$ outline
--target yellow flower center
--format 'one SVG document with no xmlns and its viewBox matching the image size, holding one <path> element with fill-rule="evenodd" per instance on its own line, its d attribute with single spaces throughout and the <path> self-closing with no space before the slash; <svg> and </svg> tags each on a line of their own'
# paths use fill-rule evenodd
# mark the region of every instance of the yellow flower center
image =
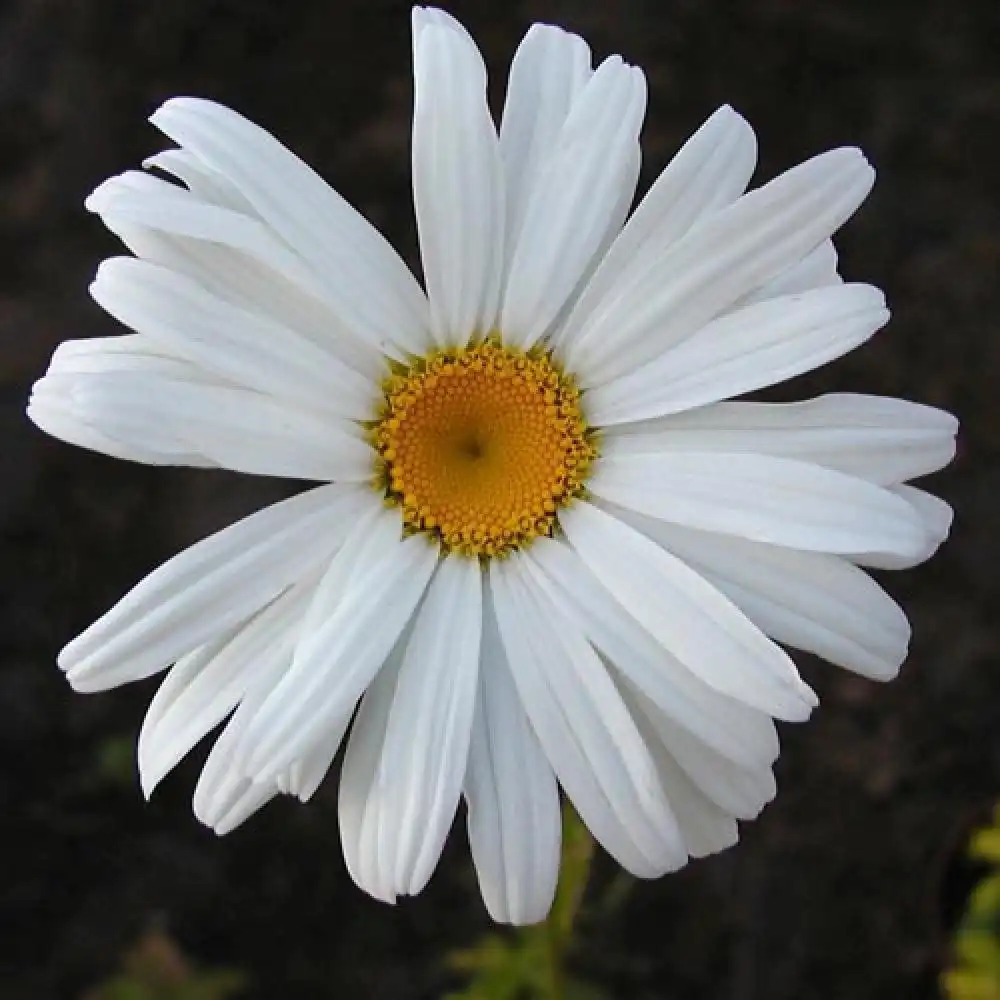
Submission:
<svg viewBox="0 0 1000 1000">
<path fill-rule="evenodd" d="M 400 506 L 407 529 L 435 533 L 445 548 L 476 556 L 500 556 L 554 530 L 558 508 L 580 492 L 595 451 L 580 409 L 579 392 L 570 377 L 559 371 L 545 351 L 518 352 L 489 341 L 477 346 L 432 354 L 385 380 L 385 409 L 373 432 L 373 442 L 380 459 L 379 485 L 390 502 Z"/>
</svg>

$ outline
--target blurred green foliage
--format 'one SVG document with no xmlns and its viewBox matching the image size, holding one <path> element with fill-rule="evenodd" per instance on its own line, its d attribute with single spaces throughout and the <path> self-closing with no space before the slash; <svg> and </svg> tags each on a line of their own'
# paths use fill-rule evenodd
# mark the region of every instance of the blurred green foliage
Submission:
<svg viewBox="0 0 1000 1000">
<path fill-rule="evenodd" d="M 974 888 L 954 939 L 954 965 L 942 976 L 942 987 L 949 1000 L 1000 1000 L 1000 803 L 995 807 L 991 825 L 976 831 L 969 844 L 968 855 L 973 861 L 988 864 L 987 872 Z"/>
<path fill-rule="evenodd" d="M 589 832 L 568 803 L 563 810 L 563 843 L 559 882 L 549 918 L 543 923 L 518 929 L 509 935 L 488 934 L 470 948 L 452 952 L 447 960 L 450 967 L 469 976 L 469 983 L 464 990 L 449 995 L 448 1000 L 603 1000 L 605 994 L 597 988 L 573 976 L 567 971 L 584 892 L 587 884 L 594 844 Z"/>
<path fill-rule="evenodd" d="M 103 983 L 84 994 L 82 1000 L 227 1000 L 238 995 L 248 981 L 242 972 L 229 969 L 197 970 L 170 937 L 161 930 L 151 930 L 142 936 L 137 943 L 124 957 L 121 971 Z"/>
</svg>

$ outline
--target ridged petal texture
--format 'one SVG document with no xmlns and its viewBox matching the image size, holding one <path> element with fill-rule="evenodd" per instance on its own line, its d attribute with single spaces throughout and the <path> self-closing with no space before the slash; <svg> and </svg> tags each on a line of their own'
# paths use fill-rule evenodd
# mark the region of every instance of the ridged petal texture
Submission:
<svg viewBox="0 0 1000 1000">
<path fill-rule="evenodd" d="M 43 431 L 85 448 L 137 462 L 229 469 L 320 484 L 244 519 L 170 559 L 62 651 L 58 662 L 77 691 L 99 691 L 168 670 L 142 724 L 137 761 L 146 796 L 211 731 L 222 724 L 193 794 L 196 817 L 222 835 L 280 794 L 311 799 L 343 745 L 338 814 L 347 870 L 362 889 L 387 902 L 420 891 L 431 877 L 462 802 L 480 889 L 492 919 L 519 924 L 543 920 L 553 900 L 561 855 L 560 788 L 606 850 L 634 875 L 651 878 L 727 847 L 775 795 L 776 721 L 805 721 L 818 700 L 782 646 L 805 650 L 872 680 L 892 679 L 905 657 L 911 630 L 902 610 L 865 569 L 901 569 L 928 559 L 949 533 L 951 508 L 909 482 L 940 469 L 954 457 L 957 422 L 947 412 L 902 400 L 838 392 L 795 403 L 732 401 L 830 362 L 870 338 L 890 316 L 878 288 L 841 279 L 831 237 L 864 200 L 875 174 L 858 149 L 826 152 L 747 193 L 758 155 L 752 127 L 728 105 L 713 113 L 666 167 L 626 222 L 638 177 L 646 88 L 642 72 L 614 55 L 594 67 L 587 43 L 555 26 L 533 25 L 514 56 L 499 131 L 489 112 L 485 63 L 466 30 L 448 13 L 413 10 L 413 194 L 426 293 L 380 235 L 317 174 L 259 126 L 208 100 L 173 98 L 151 119 L 177 146 L 100 185 L 86 203 L 133 254 L 104 261 L 90 289 L 95 301 L 131 332 L 60 345 L 27 410 Z M 392 366 L 498 332 L 509 349 L 544 349 L 583 389 L 580 406 L 599 443 L 584 493 L 559 510 L 557 531 L 490 562 L 443 550 L 429 533 L 404 531 L 399 511 L 385 503 L 368 434 Z"/>
</svg>

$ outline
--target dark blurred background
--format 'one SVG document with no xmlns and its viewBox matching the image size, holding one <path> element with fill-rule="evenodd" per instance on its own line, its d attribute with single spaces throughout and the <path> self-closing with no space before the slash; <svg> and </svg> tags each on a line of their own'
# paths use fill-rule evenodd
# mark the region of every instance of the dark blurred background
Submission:
<svg viewBox="0 0 1000 1000">
<path fill-rule="evenodd" d="M 441 957 L 488 930 L 459 822 L 438 873 L 424 895 L 390 910 L 354 889 L 340 858 L 333 779 L 308 808 L 282 800 L 225 840 L 198 826 L 188 807 L 203 747 L 145 805 L 134 776 L 133 743 L 155 681 L 102 695 L 74 696 L 53 664 L 57 650 L 159 562 L 194 540 L 291 490 L 292 485 L 221 473 L 136 467 L 49 441 L 22 417 L 27 393 L 58 341 L 116 331 L 85 293 L 94 268 L 118 246 L 81 204 L 94 185 L 164 145 L 144 119 L 165 97 L 196 93 L 231 104 L 274 131 L 363 211 L 414 264 L 416 241 L 409 196 L 410 49 L 407 4 L 348 0 L 8 0 L 0 4 L 0 748 L 0 998 L 79 998 L 111 975 L 138 940 L 206 967 L 240 969 L 248 997 L 436 998 L 458 982 Z M 998 449 L 1000 205 L 1000 6 L 993 0 L 850 2 L 659 0 L 530 0 L 501 4 L 480 0 L 451 5 L 485 50 L 498 109 L 511 53 L 531 20 L 552 20 L 586 36 L 598 58 L 615 51 L 644 68 L 650 83 L 643 190 L 686 136 L 720 103 L 733 103 L 759 131 L 763 180 L 817 151 L 844 143 L 862 145 L 880 172 L 875 194 L 838 240 L 844 275 L 884 286 L 895 314 L 888 330 L 848 358 L 792 385 L 796 396 L 837 389 L 897 394 L 949 408 L 963 419 L 958 462 L 930 483 L 958 512 L 953 538 L 931 564 L 887 581 L 915 624 L 911 655 L 899 681 L 882 687 L 798 656 L 823 701 L 811 724 L 784 728 L 778 798 L 733 850 L 654 883 L 630 883 L 599 857 L 579 933 L 577 968 L 613 997 L 754 1000 L 932 998 L 948 954 L 948 937 L 971 882 L 960 857 L 965 836 L 1000 792 Z"/>
</svg>

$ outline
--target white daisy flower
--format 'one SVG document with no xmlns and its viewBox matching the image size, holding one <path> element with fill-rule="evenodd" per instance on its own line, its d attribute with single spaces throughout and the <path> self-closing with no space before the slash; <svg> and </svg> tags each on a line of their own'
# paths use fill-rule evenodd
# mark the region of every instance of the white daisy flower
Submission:
<svg viewBox="0 0 1000 1000">
<path fill-rule="evenodd" d="M 815 368 L 863 343 L 889 319 L 880 290 L 840 280 L 830 238 L 867 196 L 874 173 L 859 151 L 845 147 L 816 157 L 746 194 L 757 154 L 752 129 L 728 106 L 714 113 L 668 165 L 626 224 L 638 173 L 646 92 L 643 73 L 614 55 L 594 69 L 586 42 L 553 26 L 534 25 L 514 55 L 499 135 L 488 111 L 484 62 L 467 32 L 442 11 L 414 10 L 413 188 L 426 293 L 377 231 L 274 137 L 234 112 L 202 99 L 170 99 L 151 119 L 177 146 L 145 162 L 181 182 L 131 170 L 102 184 L 86 203 L 135 255 L 104 261 L 90 290 L 99 304 L 135 334 L 61 344 L 27 412 L 44 431 L 86 448 L 142 463 L 217 467 L 323 483 L 200 542 L 155 571 L 62 652 L 59 662 L 77 691 L 103 690 L 169 669 L 141 728 L 138 765 L 146 794 L 204 735 L 225 720 L 194 793 L 195 815 L 223 834 L 280 792 L 310 798 L 346 738 L 339 802 L 344 857 L 357 884 L 384 901 L 420 891 L 432 873 L 462 797 L 482 896 L 496 921 L 539 921 L 551 903 L 560 856 L 559 785 L 603 847 L 635 876 L 654 877 L 726 847 L 774 795 L 775 720 L 805 720 L 817 700 L 778 643 L 810 651 L 869 678 L 890 679 L 904 658 L 910 629 L 901 610 L 860 567 L 903 568 L 926 560 L 949 532 L 949 506 L 906 482 L 942 467 L 953 456 L 956 421 L 945 412 L 897 399 L 838 393 L 792 404 L 725 401 Z"/>
</svg>

